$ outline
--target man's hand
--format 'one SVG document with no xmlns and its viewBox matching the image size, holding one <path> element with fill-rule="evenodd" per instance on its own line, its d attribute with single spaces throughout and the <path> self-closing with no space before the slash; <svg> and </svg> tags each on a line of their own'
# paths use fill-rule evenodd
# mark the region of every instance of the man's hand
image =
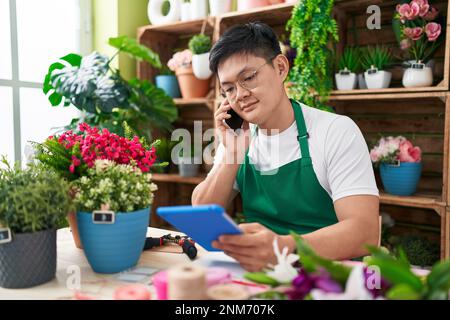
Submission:
<svg viewBox="0 0 450 320">
<path fill-rule="evenodd" d="M 275 238 L 278 238 L 278 243 L 281 251 L 286 245 L 289 249 L 289 253 L 293 252 L 295 247 L 295 242 L 291 236 L 281 236 L 273 232 L 259 223 L 249 223 L 247 224 L 240 224 L 239 226 L 243 233 L 242 235 L 224 235 L 219 238 L 219 241 L 215 241 L 212 243 L 213 247 L 223 251 L 228 255 L 237 260 L 243 268 L 250 272 L 260 271 L 265 268 L 270 264 L 274 265 L 277 261 L 273 248 L 273 242 Z"/>
</svg>

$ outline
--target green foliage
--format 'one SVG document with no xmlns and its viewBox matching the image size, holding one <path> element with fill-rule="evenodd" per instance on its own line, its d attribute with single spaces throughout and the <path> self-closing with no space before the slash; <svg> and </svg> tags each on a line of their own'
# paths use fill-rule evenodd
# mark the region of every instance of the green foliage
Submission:
<svg viewBox="0 0 450 320">
<path fill-rule="evenodd" d="M 432 265 L 436 263 L 439 259 L 440 251 L 438 246 L 421 236 L 408 234 L 403 236 L 396 237 L 392 237 L 390 241 L 392 246 L 396 247 L 400 247 L 404 250 L 407 257 L 411 264 L 423 267 Z"/>
<path fill-rule="evenodd" d="M 338 27 L 336 21 L 332 18 L 331 13 L 334 2 L 333 0 L 304 0 L 297 3 L 293 10 L 292 15 L 287 24 L 287 30 L 290 31 L 290 39 L 291 47 L 296 48 L 297 54 L 294 62 L 294 66 L 291 70 L 289 76 L 289 81 L 293 84 L 290 88 L 290 95 L 295 98 L 312 107 L 327 109 L 325 104 L 333 87 L 332 68 L 332 52 L 327 46 L 338 41 Z"/>
<path fill-rule="evenodd" d="M 52 106 L 58 106 L 62 104 L 66 106 L 73 105 L 84 113 L 83 117 L 74 119 L 65 129 L 75 129 L 79 123 L 85 122 L 92 126 L 108 129 L 113 132 L 123 136 L 122 122 L 127 121 L 140 136 L 144 136 L 151 141 L 151 135 L 152 127 L 169 133 L 173 128 L 172 124 L 178 117 L 178 110 L 173 101 L 163 90 L 158 88 L 148 81 L 135 79 L 128 81 L 121 76 L 119 71 L 111 68 L 110 64 L 114 57 L 110 59 L 104 55 L 94 52 L 87 56 L 83 57 L 74 54 L 70 54 L 62 58 L 57 62 L 51 65 L 45 78 L 43 90 L 47 96 Z M 123 52 L 128 54 L 139 60 L 145 61 L 157 68 L 162 68 L 158 55 L 146 47 L 139 44 L 133 39 L 123 36 L 116 38 L 110 38 L 109 43 L 119 50 L 116 54 Z"/>
<path fill-rule="evenodd" d="M 0 224 L 9 227 L 15 233 L 29 233 L 47 230 L 62 227 L 65 223 L 65 217 L 74 207 L 69 195 L 69 183 L 58 176 L 55 172 L 46 170 L 41 166 L 32 165 L 25 169 L 21 169 L 18 163 L 12 168 L 4 157 L 2 163 L 7 167 L 4 169 L 0 169 Z"/>
<path fill-rule="evenodd" d="M 122 36 L 115 38 L 110 38 L 108 44 L 119 50 L 119 52 L 123 52 L 129 54 L 133 58 L 138 60 L 148 62 L 152 66 L 156 68 L 161 68 L 162 66 L 159 55 L 147 47 L 140 44 L 134 39 L 126 36 Z"/>
<path fill-rule="evenodd" d="M 339 60 L 339 70 L 336 71 L 338 71 L 347 69 L 347 70 L 352 72 L 354 73 L 358 73 L 361 68 L 361 59 L 360 52 L 359 48 L 355 47 L 346 47 L 343 54 L 342 55 Z"/>
<path fill-rule="evenodd" d="M 89 212 L 101 209 L 102 205 L 108 205 L 111 210 L 118 212 L 131 212 L 149 207 L 153 200 L 153 193 L 157 188 L 151 181 L 151 174 L 144 173 L 131 165 L 122 165 L 106 160 L 97 160 L 93 168 L 88 169 L 87 174 L 74 182 L 76 192 L 75 201 L 78 210 Z"/>
<path fill-rule="evenodd" d="M 188 45 L 190 50 L 191 50 L 192 54 L 197 55 L 209 52 L 210 51 L 212 46 L 211 39 L 211 38 L 203 34 L 200 34 L 193 36 L 190 40 Z"/>
<path fill-rule="evenodd" d="M 375 265 L 379 267 L 383 277 L 389 281 L 394 286 L 387 292 L 387 297 L 391 299 L 429 299 L 433 300 L 440 299 L 444 300 L 448 299 L 448 293 L 450 289 L 450 260 L 439 262 L 434 265 L 429 275 L 423 279 L 412 272 L 410 266 L 409 262 L 403 250 L 399 248 L 397 256 L 393 256 L 378 248 L 368 246 L 368 250 L 372 253 L 371 257 L 367 260 L 369 265 Z"/>
<path fill-rule="evenodd" d="M 378 45 L 374 46 L 368 46 L 364 54 L 361 58 L 361 62 L 364 70 L 372 69 L 370 68 L 374 67 L 381 71 L 393 64 L 394 58 L 389 48 L 383 45 Z"/>
</svg>

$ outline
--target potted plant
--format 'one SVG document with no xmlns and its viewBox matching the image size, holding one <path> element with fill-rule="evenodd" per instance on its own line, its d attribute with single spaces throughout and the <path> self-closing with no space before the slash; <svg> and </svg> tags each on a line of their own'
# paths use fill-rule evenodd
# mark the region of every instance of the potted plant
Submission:
<svg viewBox="0 0 450 320">
<path fill-rule="evenodd" d="M 368 47 L 365 53 L 361 58 L 362 64 L 365 70 L 364 76 L 368 89 L 379 89 L 388 88 L 390 84 L 392 76 L 391 72 L 385 70 L 385 68 L 392 64 L 393 58 L 391 51 L 386 46 L 382 45 L 378 45 L 374 47 Z"/>
<path fill-rule="evenodd" d="M 288 80 L 290 84 L 288 90 L 290 97 L 301 101 L 309 106 L 329 111 L 333 109 L 326 105 L 333 87 L 333 69 L 329 67 L 333 64 L 333 57 L 332 52 L 329 47 L 339 40 L 338 29 L 336 20 L 332 18 L 332 12 L 334 1 L 324 0 L 304 0 L 298 2 L 293 9 L 291 17 L 287 23 L 287 29 L 290 33 L 290 46 L 296 50 L 296 55 L 293 68 L 290 70 Z"/>
<path fill-rule="evenodd" d="M 211 77 L 212 73 L 209 67 L 209 59 L 211 47 L 212 47 L 211 38 L 203 34 L 199 34 L 192 37 L 189 42 L 188 46 L 193 55 L 192 58 L 192 65 L 193 71 L 195 76 L 199 79 L 205 80 Z"/>
<path fill-rule="evenodd" d="M 255 8 L 264 6 L 268 6 L 270 4 L 269 0 L 238 0 L 238 11 L 242 11 L 249 10 Z"/>
<path fill-rule="evenodd" d="M 26 288 L 36 286 L 52 280 L 55 276 L 56 270 L 56 229 L 62 227 L 66 213 L 72 209 L 72 204 L 69 194 L 69 184 L 54 172 L 46 170 L 42 166 L 34 165 L 22 170 L 19 164 L 11 168 L 5 158 L 3 159 L 6 168 L 0 170 L 0 287 L 9 288 Z"/>
<path fill-rule="evenodd" d="M 155 77 L 155 82 L 157 87 L 163 90 L 169 96 L 173 98 L 181 98 L 181 94 L 176 76 L 175 75 L 167 66 L 163 66 L 161 70 L 161 74 L 160 74 Z"/>
<path fill-rule="evenodd" d="M 123 136 L 122 122 L 126 121 L 141 136 L 145 136 L 148 141 L 152 141 L 151 132 L 155 129 L 167 133 L 173 130 L 173 123 L 178 117 L 178 110 L 172 98 L 163 91 L 147 80 L 134 79 L 126 80 L 117 69 L 112 66 L 114 58 L 120 54 L 127 54 L 140 61 L 146 62 L 156 69 L 162 69 L 159 55 L 148 48 L 140 44 L 134 39 L 124 36 L 109 39 L 109 44 L 118 50 L 111 58 L 96 52 L 83 57 L 77 54 L 72 53 L 61 58 L 50 66 L 44 81 L 43 90 L 52 106 L 66 106 L 73 105 L 82 112 L 79 117 L 72 120 L 70 125 L 66 126 L 66 130 L 75 130 L 80 123 L 87 123 L 92 126 L 104 128 Z"/>
<path fill-rule="evenodd" d="M 157 149 L 156 150 L 157 161 L 158 161 L 163 164 L 168 164 L 165 166 L 160 166 L 161 169 L 157 171 L 159 172 L 166 173 L 169 173 L 171 165 L 173 162 L 171 156 L 172 148 L 174 147 L 175 143 L 175 142 L 167 138 L 161 138 Z"/>
<path fill-rule="evenodd" d="M 210 14 L 212 16 L 217 16 L 231 11 L 232 1 L 230 0 L 209 0 Z"/>
<path fill-rule="evenodd" d="M 393 195 L 408 196 L 416 192 L 417 186 L 420 179 L 422 169 L 421 156 L 421 148 L 413 146 L 411 142 L 402 136 L 392 137 L 382 138 L 378 141 L 377 145 L 373 147 L 370 153 L 371 159 L 374 164 L 380 167 L 380 175 L 385 191 Z"/>
<path fill-rule="evenodd" d="M 346 47 L 342 55 L 339 60 L 338 66 L 339 70 L 335 75 L 336 85 L 338 90 L 352 90 L 356 88 L 357 82 L 357 72 L 360 66 L 360 62 L 359 49 L 352 47 Z"/>
<path fill-rule="evenodd" d="M 179 171 L 180 176 L 185 177 L 194 177 L 198 175 L 199 170 L 202 163 L 202 151 L 197 149 L 194 143 L 187 147 L 182 143 L 178 146 L 181 146 L 181 149 L 175 148 L 173 149 L 172 154 L 176 164 L 178 165 Z"/>
<path fill-rule="evenodd" d="M 407 68 L 404 72 L 402 82 L 405 87 L 420 87 L 433 85 L 433 72 L 432 67 L 428 64 L 434 52 L 438 49 L 442 42 L 440 37 L 442 29 L 440 24 L 434 21 L 438 16 L 439 12 L 436 8 L 429 5 L 427 0 L 414 0 L 409 3 L 399 4 L 396 8 L 396 14 L 394 18 L 397 22 L 394 26 L 397 26 L 396 30 L 399 37 L 401 49 L 407 51 L 413 60 L 406 63 Z"/>
<path fill-rule="evenodd" d="M 117 273 L 135 266 L 142 252 L 145 242 L 150 219 L 150 209 L 153 199 L 153 192 L 158 189 L 151 181 L 151 174 L 144 172 L 135 165 L 121 164 L 108 160 L 96 160 L 93 167 L 88 169 L 87 174 L 74 182 L 76 193 L 74 201 L 77 207 L 77 222 L 81 240 L 86 257 L 93 270 L 98 273 Z"/>
<path fill-rule="evenodd" d="M 70 130 L 57 136 L 51 136 L 42 143 L 33 143 L 36 149 L 36 159 L 49 168 L 55 171 L 62 177 L 67 179 L 68 181 L 73 182 L 87 175 L 88 170 L 94 167 L 96 159 L 104 159 L 113 161 L 119 164 L 132 164 L 145 173 L 149 172 L 151 168 L 159 166 L 155 164 L 156 158 L 156 149 L 160 141 L 158 141 L 149 146 L 144 138 L 139 139 L 127 125 L 124 125 L 125 129 L 126 137 L 122 137 L 112 133 L 105 129 L 101 131 L 84 123 L 79 125 L 79 134 Z M 75 243 L 78 248 L 82 248 L 78 232 L 77 222 L 74 211 L 68 214 L 68 219 Z"/>
<path fill-rule="evenodd" d="M 175 53 L 172 58 L 168 62 L 168 67 L 176 73 L 182 96 L 182 97 L 186 99 L 191 98 L 200 98 L 206 96 L 210 89 L 210 79 L 204 80 L 199 79 L 194 75 L 192 67 L 192 52 L 188 49 L 183 50 L 183 51 Z"/>
</svg>

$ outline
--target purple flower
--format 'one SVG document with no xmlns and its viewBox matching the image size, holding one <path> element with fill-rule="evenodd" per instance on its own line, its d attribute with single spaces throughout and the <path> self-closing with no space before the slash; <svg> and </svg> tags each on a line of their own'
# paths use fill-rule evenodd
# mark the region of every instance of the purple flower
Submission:
<svg viewBox="0 0 450 320">
<path fill-rule="evenodd" d="M 333 280 L 330 275 L 326 270 L 322 269 L 317 273 L 311 274 L 306 273 L 302 268 L 298 275 L 292 282 L 292 288 L 287 291 L 286 293 L 291 300 L 303 300 L 311 291 L 311 290 L 316 288 L 328 293 L 338 293 L 342 292 L 342 288 L 340 284 Z"/>
<path fill-rule="evenodd" d="M 380 296 L 384 296 L 387 291 L 391 286 L 391 284 L 382 277 L 380 276 L 378 288 L 374 287 L 373 288 L 373 284 L 371 280 L 373 279 L 374 273 L 369 270 L 367 266 L 366 265 L 363 269 L 364 276 L 365 280 L 365 286 L 368 291 L 372 294 L 373 298 L 376 298 Z"/>
</svg>

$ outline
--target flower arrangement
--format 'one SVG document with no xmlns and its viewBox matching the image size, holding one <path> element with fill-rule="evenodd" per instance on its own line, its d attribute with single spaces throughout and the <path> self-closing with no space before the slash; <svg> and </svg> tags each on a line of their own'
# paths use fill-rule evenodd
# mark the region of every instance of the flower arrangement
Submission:
<svg viewBox="0 0 450 320">
<path fill-rule="evenodd" d="M 402 136 L 394 137 L 390 136 L 386 138 L 384 137 L 379 140 L 376 146 L 373 147 L 370 152 L 370 156 L 373 163 L 377 164 L 382 163 L 391 164 L 395 164 L 399 162 L 421 162 L 421 155 L 422 153 L 420 147 L 414 146 L 409 140 Z"/>
<path fill-rule="evenodd" d="M 394 18 L 400 22 L 400 46 L 402 50 L 408 50 L 411 56 L 419 63 L 427 62 L 440 44 L 439 38 L 443 29 L 440 24 L 434 21 L 439 14 L 438 10 L 430 5 L 427 0 L 414 0 L 409 3 L 401 4 L 397 5 L 396 10 L 396 14 Z"/>
<path fill-rule="evenodd" d="M 192 51 L 188 49 L 185 49 L 185 50 L 175 53 L 171 59 L 169 60 L 167 64 L 170 70 L 175 71 L 179 68 L 184 67 L 188 67 L 192 64 L 192 60 L 193 54 L 192 56 Z"/>
<path fill-rule="evenodd" d="M 158 141 L 149 146 L 144 138 L 140 139 L 136 136 L 132 138 L 122 137 L 110 132 L 106 129 L 100 130 L 95 127 L 91 127 L 85 123 L 81 123 L 79 127 L 80 134 L 76 134 L 71 130 L 65 132 L 58 136 L 50 136 L 43 144 L 35 144 L 37 150 L 36 157 L 39 161 L 52 168 L 62 176 L 67 178 L 71 181 L 75 180 L 87 174 L 89 168 L 94 167 L 96 160 L 100 159 L 113 161 L 119 164 L 129 164 L 137 167 L 144 173 L 148 172 L 154 164 L 156 160 L 156 153 L 155 146 L 160 142 Z"/>
<path fill-rule="evenodd" d="M 156 184 L 151 183 L 151 174 L 142 172 L 140 169 L 130 165 L 121 164 L 108 160 L 103 160 L 97 159 L 92 168 L 87 169 L 87 174 L 75 182 L 75 187 L 76 193 L 74 201 L 77 206 L 79 211 L 90 212 L 100 209 L 103 205 L 107 205 L 109 209 L 118 212 L 131 212 L 149 207 L 152 203 L 153 199 L 153 192 L 157 190 Z"/>
<path fill-rule="evenodd" d="M 363 262 L 346 263 L 329 260 L 319 256 L 311 249 L 301 237 L 293 233 L 297 246 L 297 252 L 299 256 L 300 267 L 292 267 L 293 255 L 277 254 L 278 264 L 274 269 L 276 273 L 270 271 L 246 274 L 245 277 L 251 281 L 270 285 L 272 288 L 265 292 L 256 296 L 258 298 L 272 298 L 296 300 L 310 299 L 319 300 L 371 300 L 375 299 L 416 300 L 448 300 L 450 285 L 450 260 L 436 263 L 428 274 L 419 276 L 411 267 L 402 249 L 394 254 L 388 252 L 386 248 L 367 247 L 371 255 L 366 257 Z M 282 251 L 286 253 L 286 248 Z"/>
</svg>

